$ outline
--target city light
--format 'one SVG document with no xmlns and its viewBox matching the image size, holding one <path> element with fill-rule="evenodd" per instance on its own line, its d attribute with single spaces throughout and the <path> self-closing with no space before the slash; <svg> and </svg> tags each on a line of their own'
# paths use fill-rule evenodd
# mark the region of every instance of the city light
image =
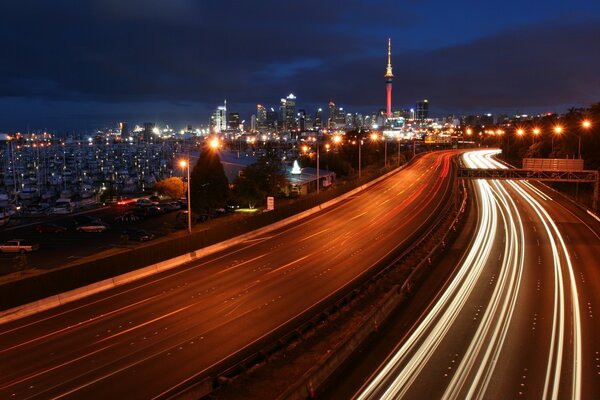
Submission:
<svg viewBox="0 0 600 400">
<path fill-rule="evenodd" d="M 209 146 L 214 150 L 218 149 L 220 145 L 219 139 L 218 138 L 214 138 L 209 142 Z"/>
<path fill-rule="evenodd" d="M 591 122 L 589 120 L 586 120 L 582 121 L 582 127 L 586 129 L 590 128 L 591 126 Z"/>
</svg>

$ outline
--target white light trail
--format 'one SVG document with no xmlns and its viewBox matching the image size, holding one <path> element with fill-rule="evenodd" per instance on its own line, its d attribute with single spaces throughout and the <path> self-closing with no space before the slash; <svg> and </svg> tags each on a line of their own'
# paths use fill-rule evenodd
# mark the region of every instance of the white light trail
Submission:
<svg viewBox="0 0 600 400">
<path fill-rule="evenodd" d="M 569 327 L 573 326 L 572 341 L 573 348 L 571 390 L 571 398 L 579 400 L 581 393 L 581 326 L 576 282 L 566 246 L 558 229 L 545 209 L 530 193 L 532 192 L 543 201 L 553 200 L 528 182 L 508 182 L 476 180 L 475 185 L 481 201 L 478 228 L 470 249 L 462 261 L 457 273 L 443 293 L 405 341 L 399 345 L 386 362 L 362 389 L 356 399 L 397 399 L 405 396 L 455 322 L 481 278 L 483 269 L 488 264 L 493 247 L 497 243 L 496 232 L 502 226 L 505 236 L 502 263 L 498 270 L 498 278 L 482 317 L 471 340 L 444 393 L 443 399 L 481 399 L 491 396 L 486 392 L 494 373 L 496 364 L 504 345 L 518 301 L 525 260 L 525 234 L 520 213 L 508 188 L 515 190 L 532 208 L 542 223 L 550 243 L 554 273 L 554 306 L 551 339 L 545 377 L 543 399 L 558 399 L 561 387 L 568 384 L 560 379 L 564 373 L 563 358 L 570 351 L 566 338 L 572 335 Z M 491 157 L 498 152 L 486 150 L 467 153 L 462 157 L 469 168 L 506 168 Z M 565 309 L 569 302 L 574 321 L 567 321 Z M 565 279 L 569 282 L 570 299 L 566 298 Z"/>
</svg>

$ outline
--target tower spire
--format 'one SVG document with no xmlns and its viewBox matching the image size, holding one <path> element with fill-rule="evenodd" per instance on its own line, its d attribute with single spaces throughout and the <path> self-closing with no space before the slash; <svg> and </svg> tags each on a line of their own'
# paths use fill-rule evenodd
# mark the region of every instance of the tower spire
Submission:
<svg viewBox="0 0 600 400">
<path fill-rule="evenodd" d="M 388 52 L 387 65 L 385 77 L 386 81 L 386 114 L 387 118 L 392 118 L 391 96 L 392 98 L 392 83 L 393 77 L 391 59 L 391 38 L 388 38 Z"/>
<path fill-rule="evenodd" d="M 393 78 L 392 68 L 391 59 L 391 38 L 388 38 L 388 55 L 386 72 L 385 77 L 388 78 Z"/>
</svg>

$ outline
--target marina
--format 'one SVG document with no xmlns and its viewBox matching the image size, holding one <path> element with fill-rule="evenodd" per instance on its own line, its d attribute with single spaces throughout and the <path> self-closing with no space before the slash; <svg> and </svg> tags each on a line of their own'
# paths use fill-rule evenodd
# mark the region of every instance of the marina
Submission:
<svg viewBox="0 0 600 400">
<path fill-rule="evenodd" d="M 120 198 L 138 196 L 151 193 L 158 180 L 182 174 L 174 159 L 180 158 L 182 153 L 192 151 L 196 143 L 191 140 L 169 138 L 154 142 L 134 141 L 132 137 L 123 139 L 112 136 L 100 136 L 82 139 L 54 137 L 45 133 L 39 135 L 31 134 L 0 135 L 0 226 L 7 224 L 11 217 L 39 216 L 49 214 L 68 214 L 78 209 L 115 201 Z"/>
</svg>

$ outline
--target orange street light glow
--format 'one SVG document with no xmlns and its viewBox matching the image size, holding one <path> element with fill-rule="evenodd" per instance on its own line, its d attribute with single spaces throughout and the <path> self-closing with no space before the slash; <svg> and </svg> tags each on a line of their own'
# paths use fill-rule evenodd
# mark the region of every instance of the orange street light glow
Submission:
<svg viewBox="0 0 600 400">
<path fill-rule="evenodd" d="M 213 149 L 217 149 L 219 146 L 219 140 L 216 138 L 215 138 L 210 141 L 210 147 Z"/>
<path fill-rule="evenodd" d="M 187 161 L 185 160 L 181 160 L 179 163 L 179 165 L 183 168 L 185 168 L 187 165 Z"/>
<path fill-rule="evenodd" d="M 564 129 L 560 126 L 556 126 L 554 129 L 555 133 L 557 134 L 561 134 L 563 130 Z"/>
<path fill-rule="evenodd" d="M 589 120 L 585 120 L 582 122 L 582 126 L 587 129 L 591 127 L 591 122 Z"/>
</svg>

